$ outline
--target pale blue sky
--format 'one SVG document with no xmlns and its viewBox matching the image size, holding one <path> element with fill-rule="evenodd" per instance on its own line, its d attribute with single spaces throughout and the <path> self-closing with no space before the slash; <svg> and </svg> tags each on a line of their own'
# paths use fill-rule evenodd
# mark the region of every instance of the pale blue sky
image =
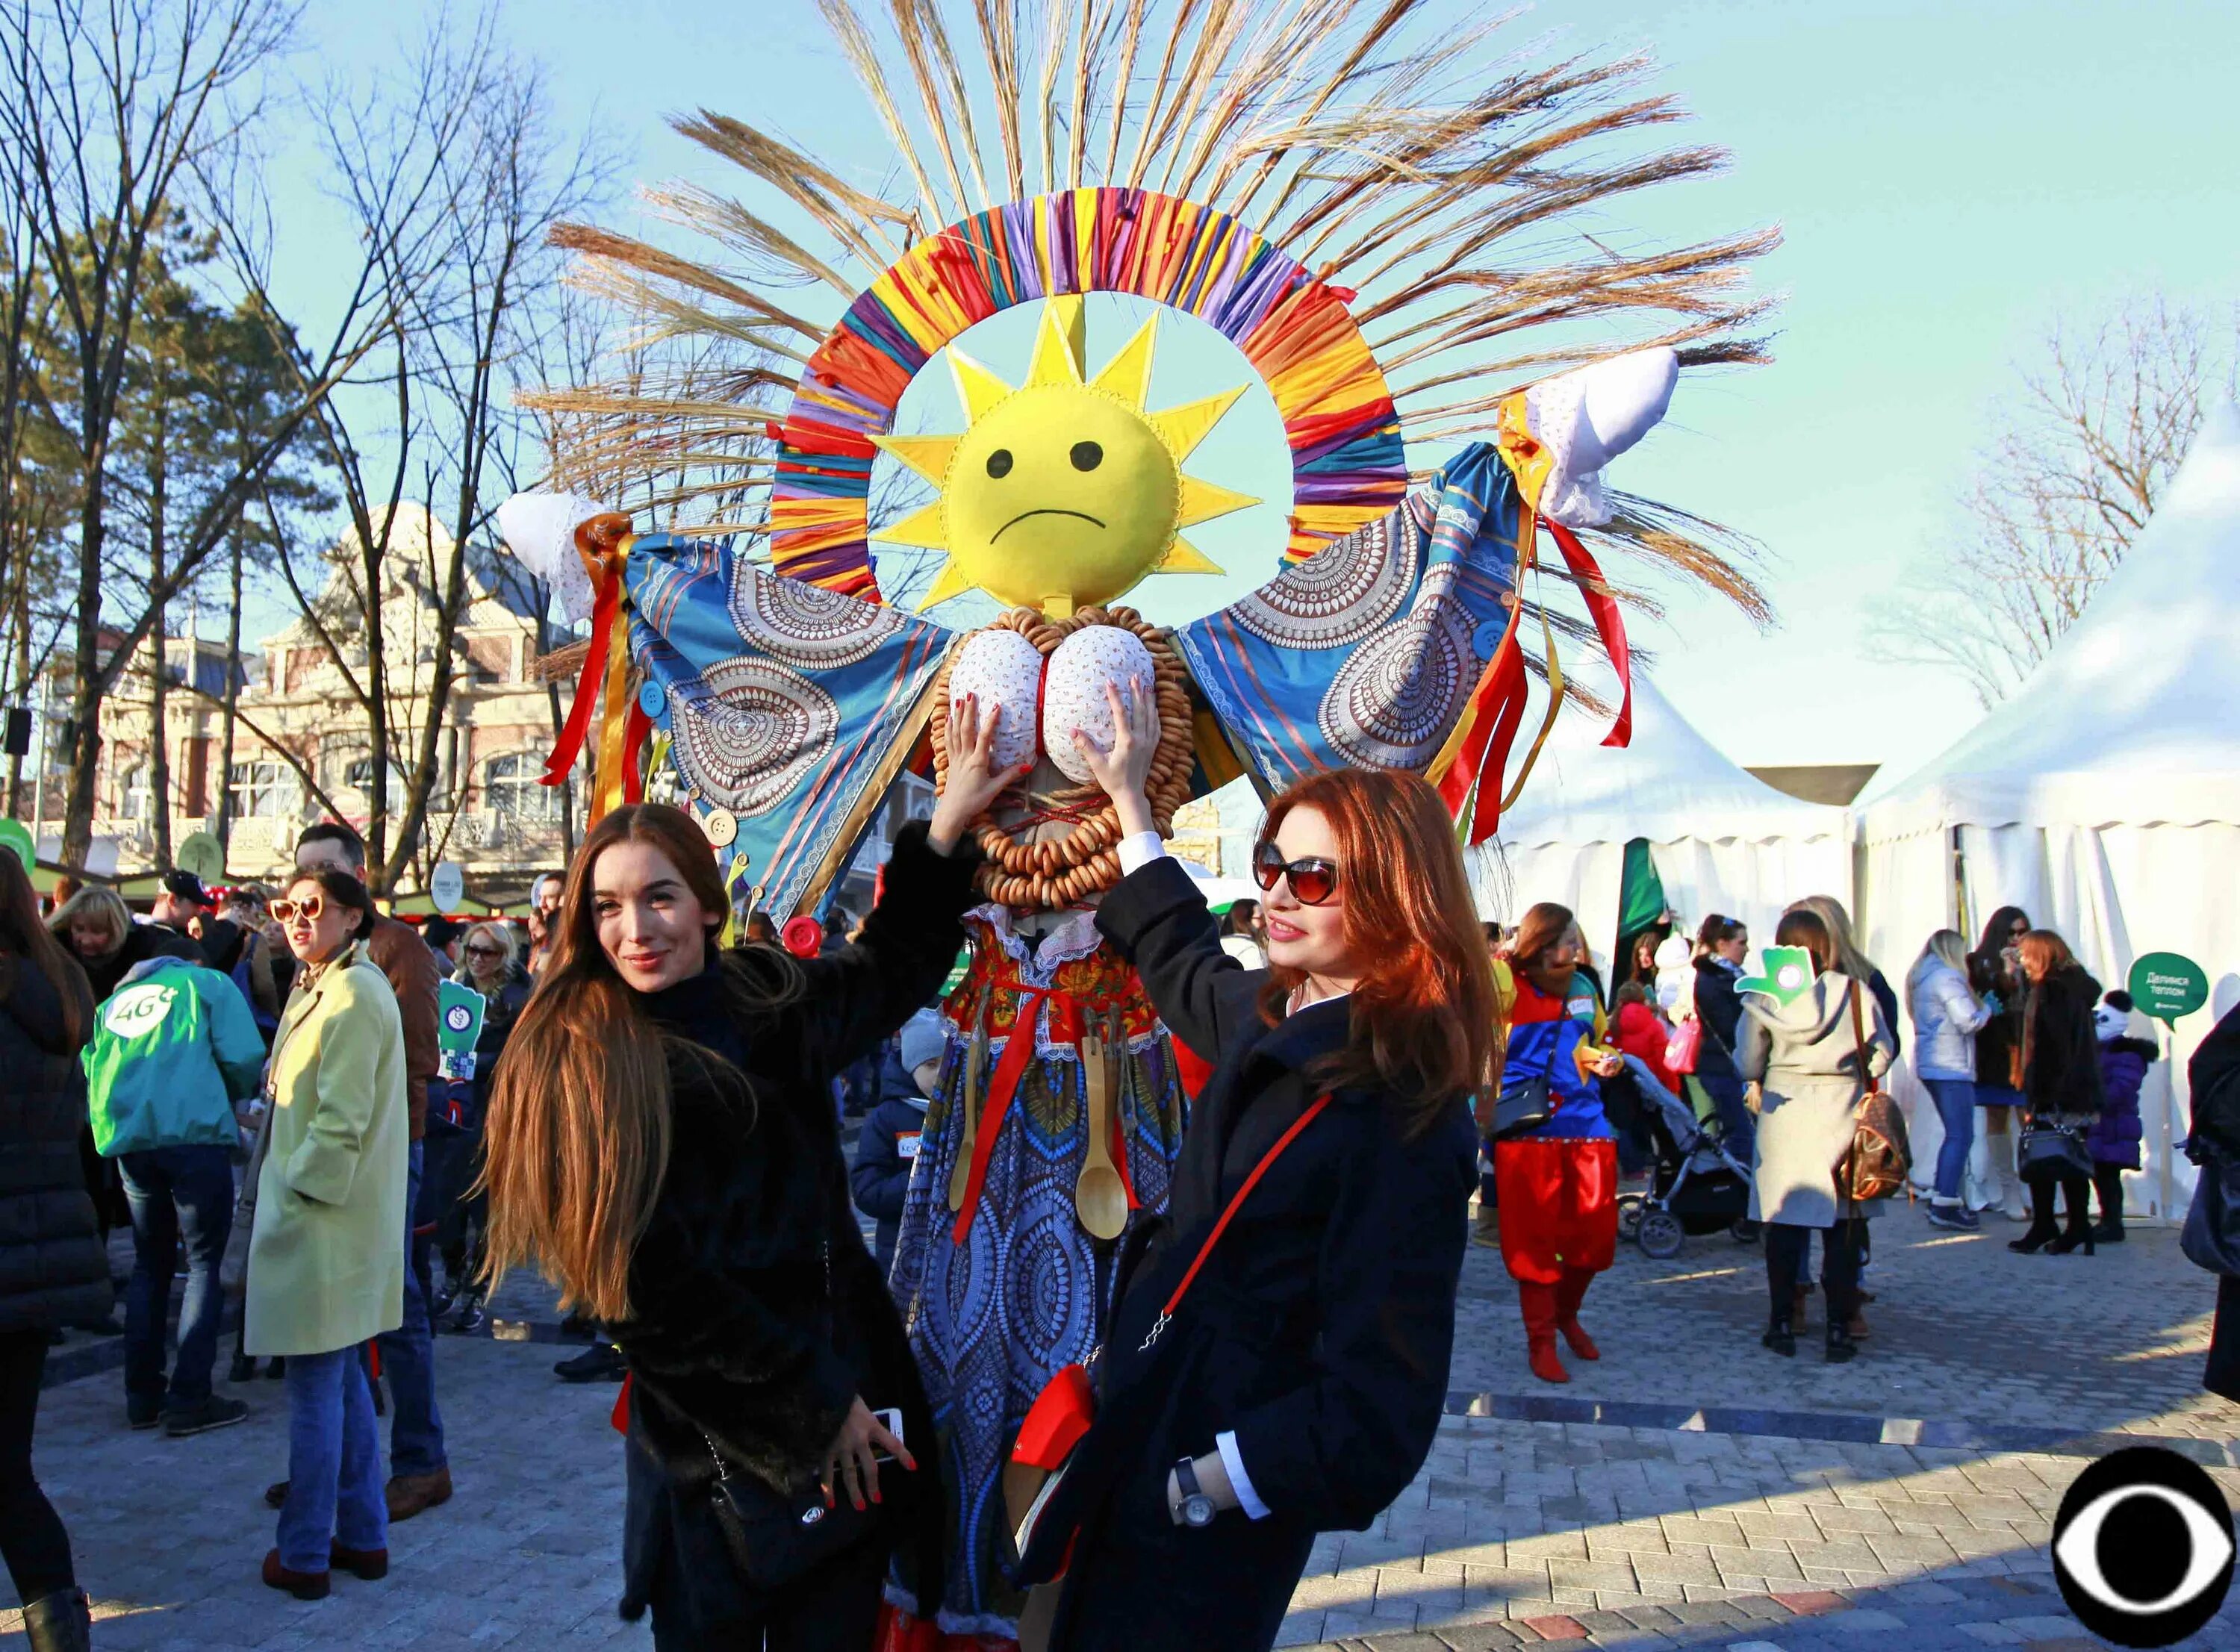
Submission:
<svg viewBox="0 0 2240 1652">
<path fill-rule="evenodd" d="M 1788 243 L 1757 270 L 1758 284 L 1786 294 L 1771 367 L 1684 377 L 1670 420 L 1613 475 L 1622 485 L 1722 520 L 1762 541 L 1780 627 L 1763 636 L 1730 614 L 1691 601 L 1638 630 L 1670 698 L 1738 762 L 1873 761 L 1908 767 L 1934 755 L 1977 715 L 1957 678 L 1870 662 L 1859 643 L 1870 607 L 1940 551 L 1990 408 L 2056 316 L 2093 321 L 2141 292 L 2229 307 L 2240 294 L 2240 219 L 2231 169 L 2240 149 L 2240 8 L 2208 0 L 1757 3 L 1753 0 L 1576 0 L 1540 5 L 1512 27 L 1516 44 L 1546 37 L 1559 50 L 1649 49 L 1697 119 L 1685 135 L 1734 151 L 1730 173 L 1626 202 L 1612 221 L 1677 239 L 1777 222 Z M 867 110 L 809 6 L 543 0 L 509 13 L 512 36 L 546 61 L 569 119 L 601 118 L 630 157 L 629 178 L 729 183 L 723 167 L 669 134 L 662 117 L 703 104 L 765 123 L 868 170 L 882 164 Z M 396 15 L 319 2 L 305 63 L 373 62 L 395 40 Z M 1185 322 L 1154 391 L 1170 401 L 1233 373 L 1231 360 L 1190 338 Z M 1218 559 L 1257 578 L 1270 534 L 1250 520 L 1192 536 Z M 1230 482 L 1264 407 L 1242 407 L 1193 468 Z M 1197 611 L 1223 583 L 1205 579 L 1150 593 L 1145 605 L 1164 619 Z M 1009 336 L 970 346 L 1007 373 L 1023 366 L 1023 343 Z M 945 390 L 906 405 L 903 423 L 946 429 Z M 1124 336 L 1123 317 L 1091 316 L 1090 356 L 1099 358 Z M 291 280 L 317 283 L 318 255 L 304 247 L 290 261 Z"/>
</svg>

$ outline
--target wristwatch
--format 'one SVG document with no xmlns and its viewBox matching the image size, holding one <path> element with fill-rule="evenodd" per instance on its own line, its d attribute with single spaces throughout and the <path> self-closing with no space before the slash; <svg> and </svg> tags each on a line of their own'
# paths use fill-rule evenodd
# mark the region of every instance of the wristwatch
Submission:
<svg viewBox="0 0 2240 1652">
<path fill-rule="evenodd" d="M 1185 1456 L 1176 1463 L 1175 1473 L 1181 1497 L 1170 1512 L 1177 1524 L 1190 1528 L 1203 1528 L 1210 1523 L 1217 1513 L 1212 1500 L 1202 1489 L 1191 1458 Z"/>
</svg>

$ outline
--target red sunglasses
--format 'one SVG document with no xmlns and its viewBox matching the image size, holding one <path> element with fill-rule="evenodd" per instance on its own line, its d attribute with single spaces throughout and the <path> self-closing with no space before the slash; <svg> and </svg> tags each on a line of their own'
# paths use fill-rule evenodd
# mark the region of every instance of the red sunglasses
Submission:
<svg viewBox="0 0 2240 1652">
<path fill-rule="evenodd" d="M 1254 880 L 1263 891 L 1272 891 L 1279 879 L 1288 879 L 1292 895 L 1304 905 L 1321 905 L 1332 898 L 1338 886 L 1337 863 L 1325 857 L 1310 856 L 1287 863 L 1275 843 L 1264 841 L 1256 848 L 1253 863 Z"/>
</svg>

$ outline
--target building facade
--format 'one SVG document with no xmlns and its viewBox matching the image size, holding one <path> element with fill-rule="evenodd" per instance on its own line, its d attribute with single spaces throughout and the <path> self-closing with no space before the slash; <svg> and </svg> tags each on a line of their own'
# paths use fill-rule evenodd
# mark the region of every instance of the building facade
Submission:
<svg viewBox="0 0 2240 1652">
<path fill-rule="evenodd" d="M 222 643 L 193 635 L 144 643 L 117 691 L 103 703 L 93 849 L 87 870 L 126 879 L 155 868 L 152 680 L 160 668 L 170 682 L 165 716 L 172 845 L 197 831 L 220 832 L 220 797 L 231 800 L 223 836 L 229 880 L 270 880 L 290 867 L 296 835 L 313 821 L 338 816 L 363 832 L 370 823 L 373 767 L 369 719 L 350 677 L 363 684 L 367 650 L 355 598 L 355 542 L 329 555 L 327 585 L 317 602 L 342 657 L 301 617 L 262 639 L 255 653 L 230 662 Z M 393 894 L 412 894 L 440 859 L 461 864 L 471 907 L 517 903 L 537 872 L 564 867 L 573 836 L 581 836 L 582 778 L 571 786 L 572 817 L 559 790 L 538 781 L 570 683 L 555 689 L 531 674 L 539 647 L 536 595 L 510 558 L 470 556 L 466 603 L 454 641 L 455 675 L 436 743 L 437 771 L 420 846 Z M 392 753 L 414 762 L 427 727 L 442 593 L 457 549 L 443 525 L 422 506 L 403 505 L 391 538 L 380 604 Z M 50 860 L 58 848 L 60 796 L 50 768 L 41 855 Z M 231 762 L 223 761 L 223 699 L 230 669 L 240 683 Z M 392 833 L 406 803 L 407 774 L 392 760 L 386 784 Z"/>
</svg>

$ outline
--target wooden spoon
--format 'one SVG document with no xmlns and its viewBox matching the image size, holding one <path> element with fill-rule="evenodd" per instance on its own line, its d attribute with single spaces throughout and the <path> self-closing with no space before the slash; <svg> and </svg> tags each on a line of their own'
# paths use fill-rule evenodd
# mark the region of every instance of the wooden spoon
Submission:
<svg viewBox="0 0 2240 1652">
<path fill-rule="evenodd" d="M 953 1213 L 963 1209 L 976 1149 L 982 1089 L 985 1076 L 990 1042 L 988 1029 L 989 995 L 983 990 L 977 1002 L 973 1029 L 967 1046 L 960 1097 L 963 1116 L 963 1127 L 958 1155 L 952 1167 L 947 1189 L 948 1206 Z"/>
<path fill-rule="evenodd" d="M 1077 1216 L 1083 1229 L 1097 1238 L 1109 1241 L 1120 1236 L 1129 1216 L 1125 1189 L 1110 1153 L 1111 1075 L 1103 1034 L 1093 1026 L 1084 1036 L 1081 1046 L 1081 1062 L 1086 1102 L 1088 1136 L 1084 1164 L 1079 1175 L 1075 1195 Z"/>
</svg>

